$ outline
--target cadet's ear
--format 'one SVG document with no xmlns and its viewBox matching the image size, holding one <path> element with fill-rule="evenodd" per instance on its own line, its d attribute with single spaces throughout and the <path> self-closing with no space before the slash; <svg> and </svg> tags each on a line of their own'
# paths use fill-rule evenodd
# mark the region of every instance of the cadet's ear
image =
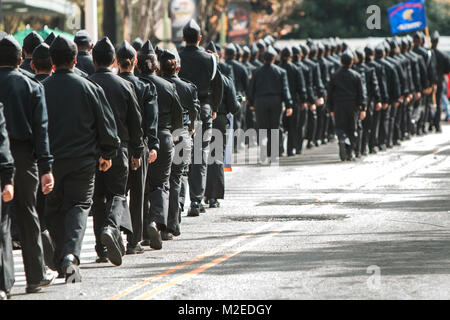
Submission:
<svg viewBox="0 0 450 320">
<path fill-rule="evenodd" d="M 136 57 L 133 61 L 133 65 L 136 66 L 137 66 L 138 60 Z"/>
<path fill-rule="evenodd" d="M 76 57 L 74 58 L 72 64 L 73 62 L 73 66 L 74 68 L 77 64 L 77 60 Z"/>
<path fill-rule="evenodd" d="M 201 42 L 202 38 L 201 34 L 200 36 L 199 34 L 198 40 L 199 44 Z"/>
<path fill-rule="evenodd" d="M 21 55 L 18 61 L 18 67 L 22 64 L 23 60 L 22 55 Z"/>
<path fill-rule="evenodd" d="M 176 67 L 176 71 L 178 72 L 181 68 L 179 65 Z"/>
<path fill-rule="evenodd" d="M 36 70 L 35 65 L 33 61 L 31 61 L 30 64 L 30 66 L 32 69 L 33 70 L 36 72 Z"/>
</svg>

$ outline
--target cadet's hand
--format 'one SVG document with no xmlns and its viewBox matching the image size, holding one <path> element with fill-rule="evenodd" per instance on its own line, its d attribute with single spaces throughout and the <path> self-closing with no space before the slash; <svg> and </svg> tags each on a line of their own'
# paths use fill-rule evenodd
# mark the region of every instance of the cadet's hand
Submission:
<svg viewBox="0 0 450 320">
<path fill-rule="evenodd" d="M 307 103 L 305 103 L 301 105 L 301 110 L 305 110 L 307 107 Z"/>
<path fill-rule="evenodd" d="M 293 114 L 293 109 L 292 108 L 288 108 L 286 111 L 286 116 L 289 117 Z"/>
<path fill-rule="evenodd" d="M 106 160 L 101 157 L 100 156 L 99 163 L 99 171 L 105 172 L 109 170 L 111 168 L 112 164 L 112 160 Z"/>
<path fill-rule="evenodd" d="M 366 111 L 361 111 L 360 114 L 360 119 L 363 120 L 366 118 Z"/>
<path fill-rule="evenodd" d="M 334 112 L 330 112 L 330 115 L 333 119 L 335 115 Z"/>
<path fill-rule="evenodd" d="M 44 174 L 41 178 L 42 191 L 44 195 L 46 195 L 50 193 L 53 189 L 54 185 L 54 178 L 52 173 L 46 173 L 48 174 Z"/>
<path fill-rule="evenodd" d="M 253 111 L 255 110 L 254 106 L 249 106 L 249 109 Z"/>
<path fill-rule="evenodd" d="M 383 106 L 383 110 L 384 110 L 388 109 L 389 105 L 390 104 L 385 103 Z"/>
<path fill-rule="evenodd" d="M 189 131 L 190 136 L 193 136 L 195 133 L 195 129 L 193 129 Z"/>
<path fill-rule="evenodd" d="M 426 89 L 422 92 L 427 95 L 431 94 L 432 88 L 431 87 Z"/>
<path fill-rule="evenodd" d="M 376 111 L 380 111 L 381 110 L 383 106 L 382 107 L 382 103 L 377 103 L 375 109 Z"/>
<path fill-rule="evenodd" d="M 6 185 L 5 186 L 2 193 L 2 198 L 3 202 L 7 202 L 11 201 L 14 197 L 14 186 L 10 184 Z"/>
<path fill-rule="evenodd" d="M 402 95 L 399 99 L 399 102 L 402 103 L 404 102 L 404 98 Z"/>
<path fill-rule="evenodd" d="M 309 108 L 310 110 L 311 111 L 315 111 L 316 110 L 316 106 L 317 105 L 313 104 L 312 105 L 311 104 Z"/>
<path fill-rule="evenodd" d="M 415 95 L 415 99 L 416 101 L 420 99 L 421 97 L 421 93 L 419 92 L 418 91 Z"/>
<path fill-rule="evenodd" d="M 137 158 L 132 157 L 132 170 L 135 171 L 139 168 L 141 167 L 141 159 L 139 158 L 135 159 Z"/>
<path fill-rule="evenodd" d="M 396 109 L 399 105 L 399 102 L 394 102 L 393 105 Z"/>
<path fill-rule="evenodd" d="M 149 164 L 150 164 L 156 161 L 157 157 L 157 151 L 153 149 L 151 149 L 149 155 L 148 160 Z"/>
<path fill-rule="evenodd" d="M 324 98 L 322 97 L 320 98 L 316 101 L 316 105 L 320 107 L 321 106 L 324 104 Z"/>
<path fill-rule="evenodd" d="M 217 112 L 213 112 L 212 116 L 212 120 L 215 120 L 217 117 Z"/>
</svg>

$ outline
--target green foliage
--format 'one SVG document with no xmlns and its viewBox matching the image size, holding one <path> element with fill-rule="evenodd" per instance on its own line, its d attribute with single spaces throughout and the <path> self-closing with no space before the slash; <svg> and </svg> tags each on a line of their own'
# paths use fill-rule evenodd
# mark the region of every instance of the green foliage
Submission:
<svg viewBox="0 0 450 320">
<path fill-rule="evenodd" d="M 396 4 L 402 2 L 401 0 L 303 0 L 293 15 L 289 18 L 289 23 L 297 24 L 298 28 L 285 37 L 288 38 L 320 38 L 334 36 L 338 36 L 342 38 L 357 37 L 381 37 L 391 35 L 387 9 Z M 450 2 L 445 0 L 426 0 L 426 5 L 428 24 L 431 30 L 439 29 L 441 34 L 450 33 Z M 381 8 L 381 30 L 369 30 L 366 26 L 366 22 L 369 16 L 366 11 L 369 6 L 376 4 Z"/>
</svg>

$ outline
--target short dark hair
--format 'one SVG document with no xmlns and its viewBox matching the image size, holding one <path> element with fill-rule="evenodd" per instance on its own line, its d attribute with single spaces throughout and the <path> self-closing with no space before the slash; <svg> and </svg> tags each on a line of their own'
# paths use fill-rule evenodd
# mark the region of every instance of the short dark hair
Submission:
<svg viewBox="0 0 450 320">
<path fill-rule="evenodd" d="M 160 68 L 163 75 L 171 76 L 175 74 L 176 72 L 177 67 L 177 63 L 176 59 L 172 59 L 168 60 L 165 60 L 161 62 L 160 63 Z"/>
<path fill-rule="evenodd" d="M 186 43 L 191 44 L 197 43 L 200 33 L 197 31 L 193 29 L 185 29 L 187 30 L 183 30 L 183 36 Z"/>
<path fill-rule="evenodd" d="M 121 69 L 127 69 L 133 65 L 136 58 L 135 57 L 131 59 L 129 58 L 123 58 L 117 57 L 117 61 Z"/>
<path fill-rule="evenodd" d="M 93 50 L 93 54 L 92 55 L 94 63 L 98 66 L 103 67 L 107 67 L 111 66 L 114 61 L 115 56 L 114 52 L 108 52 Z"/>
<path fill-rule="evenodd" d="M 36 59 L 32 58 L 34 59 L 32 60 L 35 67 L 38 71 L 50 71 L 52 68 L 52 63 L 51 58 L 42 58 Z"/>
<path fill-rule="evenodd" d="M 144 74 L 147 74 L 152 73 L 158 70 L 158 63 L 157 59 L 156 54 L 138 54 L 138 61 L 137 66 L 140 72 Z"/>
<path fill-rule="evenodd" d="M 73 50 L 54 50 L 50 49 L 50 53 L 52 64 L 56 66 L 54 67 L 68 66 L 72 63 L 75 58 L 77 54 L 77 51 L 75 47 Z"/>
<path fill-rule="evenodd" d="M 5 66 L 9 66 L 16 67 L 18 64 L 21 58 L 21 51 L 19 51 L 15 48 L 11 47 L 3 47 L 0 51 L 0 65 Z"/>
</svg>

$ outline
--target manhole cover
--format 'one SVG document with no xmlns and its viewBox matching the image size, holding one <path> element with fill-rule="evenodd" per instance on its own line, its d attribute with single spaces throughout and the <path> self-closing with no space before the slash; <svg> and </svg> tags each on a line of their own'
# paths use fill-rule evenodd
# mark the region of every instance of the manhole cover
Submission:
<svg viewBox="0 0 450 320">
<path fill-rule="evenodd" d="M 289 221 L 314 221 L 337 220 L 342 220 L 348 218 L 348 216 L 344 214 L 314 214 L 316 215 L 308 214 L 302 214 L 300 215 L 279 215 L 271 216 L 267 215 L 251 216 L 244 216 L 228 217 L 226 218 L 233 221 L 246 222 L 271 222 L 282 221 L 280 222 Z"/>
</svg>

